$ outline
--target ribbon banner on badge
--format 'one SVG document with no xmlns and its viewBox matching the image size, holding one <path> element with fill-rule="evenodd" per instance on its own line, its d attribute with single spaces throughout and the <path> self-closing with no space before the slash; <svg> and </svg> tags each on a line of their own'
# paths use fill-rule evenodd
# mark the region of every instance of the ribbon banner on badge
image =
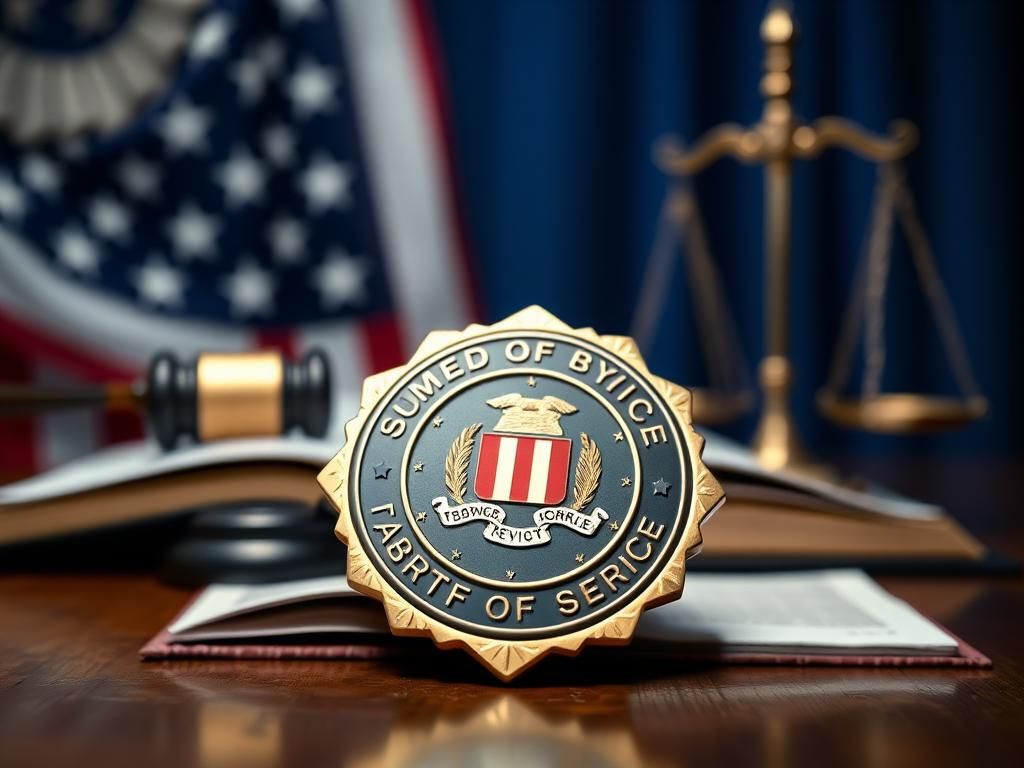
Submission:
<svg viewBox="0 0 1024 768">
<path fill-rule="evenodd" d="M 475 522 L 486 522 L 483 535 L 486 540 L 499 545 L 517 548 L 526 548 L 547 544 L 551 539 L 550 527 L 555 525 L 568 528 L 581 535 L 591 537 L 596 533 L 602 522 L 608 519 L 608 513 L 601 508 L 597 508 L 587 515 L 565 506 L 540 508 L 533 513 L 534 526 L 516 527 L 505 523 L 507 512 L 496 504 L 481 502 L 472 502 L 451 506 L 447 497 L 435 497 L 431 503 L 442 525 L 447 528 L 456 527 Z"/>
</svg>

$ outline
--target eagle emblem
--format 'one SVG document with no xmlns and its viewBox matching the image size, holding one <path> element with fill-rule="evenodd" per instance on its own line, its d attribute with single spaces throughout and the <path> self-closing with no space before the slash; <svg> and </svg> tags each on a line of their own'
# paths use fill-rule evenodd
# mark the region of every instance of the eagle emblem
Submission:
<svg viewBox="0 0 1024 768">
<path fill-rule="evenodd" d="M 563 432 L 560 423 L 561 416 L 577 412 L 577 408 L 564 400 L 553 396 L 545 396 L 541 398 L 529 398 L 517 393 L 511 393 L 485 401 L 488 405 L 503 411 L 501 418 L 494 428 L 495 432 L 517 432 L 561 436 Z"/>
</svg>

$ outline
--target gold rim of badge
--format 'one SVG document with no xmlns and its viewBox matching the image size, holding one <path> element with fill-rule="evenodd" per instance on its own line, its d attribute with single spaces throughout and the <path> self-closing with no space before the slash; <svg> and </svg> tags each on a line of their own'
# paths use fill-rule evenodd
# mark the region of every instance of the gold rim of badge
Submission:
<svg viewBox="0 0 1024 768">
<path fill-rule="evenodd" d="M 354 589 L 383 603 L 393 635 L 430 637 L 439 648 L 464 648 L 499 678 L 507 682 L 550 653 L 574 655 L 586 644 L 628 644 L 643 610 L 681 597 L 687 558 L 701 549 L 701 525 L 724 501 L 724 491 L 701 460 L 704 441 L 693 429 L 690 391 L 650 373 L 632 339 L 572 328 L 536 305 L 492 325 L 430 333 L 407 364 L 366 378 L 358 414 L 346 425 L 344 447 L 318 474 L 318 482 L 338 512 L 336 535 L 347 547 L 347 578 Z M 500 417 L 489 433 L 483 427 L 489 408 L 500 410 Z"/>
</svg>

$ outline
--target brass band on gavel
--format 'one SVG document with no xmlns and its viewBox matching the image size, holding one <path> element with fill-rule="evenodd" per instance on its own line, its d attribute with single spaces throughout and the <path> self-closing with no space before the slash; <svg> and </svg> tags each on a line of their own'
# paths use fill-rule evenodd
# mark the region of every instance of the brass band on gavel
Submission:
<svg viewBox="0 0 1024 768">
<path fill-rule="evenodd" d="M 164 448 L 171 448 L 182 438 L 206 441 L 235 437 L 277 435 L 294 428 L 313 436 L 322 436 L 328 429 L 331 405 L 330 369 L 325 353 L 313 349 L 300 360 L 292 363 L 275 351 L 204 353 L 192 361 L 183 361 L 167 351 L 154 356 L 144 382 L 115 382 L 98 388 L 46 389 L 14 385 L 0 385 L 0 417 L 83 407 L 142 410 L 156 439 Z"/>
</svg>

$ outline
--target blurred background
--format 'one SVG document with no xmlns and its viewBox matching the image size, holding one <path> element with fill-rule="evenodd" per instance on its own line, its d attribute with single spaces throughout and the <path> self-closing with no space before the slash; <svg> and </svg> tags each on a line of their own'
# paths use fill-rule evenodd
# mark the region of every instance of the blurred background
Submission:
<svg viewBox="0 0 1024 768">
<path fill-rule="evenodd" d="M 758 32 L 767 4 L 758 0 L 717 2 L 510 2 L 469 4 L 438 0 L 433 5 L 448 73 L 465 203 L 487 310 L 495 318 L 529 302 L 538 301 L 572 324 L 592 324 L 607 332 L 629 331 L 667 182 L 651 161 L 651 146 L 665 132 L 691 141 L 721 121 L 751 125 L 762 112 L 758 85 L 764 52 Z M 1021 103 L 1020 11 L 1016 2 L 954 0 L 797 2 L 791 4 L 800 25 L 795 74 L 795 108 L 806 120 L 830 113 L 846 116 L 881 134 L 893 119 L 906 117 L 920 126 L 920 145 L 906 163 L 908 178 L 968 345 L 981 388 L 990 399 L 991 415 L 964 431 L 929 437 L 872 437 L 831 427 L 814 413 L 813 396 L 825 379 L 869 223 L 875 167 L 838 150 L 795 167 L 793 236 L 792 349 L 797 373 L 794 408 L 804 436 L 818 454 L 959 452 L 984 455 L 1021 452 L 1022 411 L 1018 390 L 1024 316 L 1017 295 L 1022 281 L 1020 203 L 1021 145 L 1015 138 Z M 763 281 L 762 175 L 760 169 L 724 159 L 695 182 L 709 237 L 752 371 L 762 351 Z M 950 373 L 899 232 L 893 237 L 892 278 L 887 310 L 888 350 L 885 388 L 951 392 Z M 684 273 L 677 268 L 649 360 L 658 373 L 694 385 L 704 376 Z M 749 417 L 728 430 L 745 438 L 754 427 Z M 545 278 L 522 280 L 522 269 L 535 266 Z"/>
<path fill-rule="evenodd" d="M 498 319 L 528 304 L 539 303 L 569 323 L 609 333 L 631 332 L 668 182 L 651 158 L 654 142 L 668 133 L 690 142 L 721 121 L 751 124 L 760 116 L 763 0 L 614 2 L 515 0 L 473 3 L 444 0 L 368 4 L 305 0 L 18 0 L 0 12 L 0 378 L 43 385 L 137 376 L 154 351 L 277 346 L 293 352 L 324 345 L 335 362 L 347 416 L 365 373 L 402 362 L 429 329 Z M 798 25 L 795 106 L 801 117 L 841 114 L 880 134 L 895 118 L 909 118 L 920 128 L 920 145 L 906 162 L 907 176 L 991 411 L 965 430 L 938 436 L 880 437 L 839 430 L 815 415 L 813 397 L 824 382 L 870 222 L 876 167 L 838 150 L 796 165 L 793 190 L 792 349 L 797 375 L 793 406 L 803 434 L 817 456 L 1020 453 L 1022 406 L 1016 393 L 1022 344 L 1019 103 L 1020 89 L 1019 3 L 998 1 L 794 2 Z M 743 354 L 752 372 L 763 351 L 763 202 L 761 169 L 726 159 L 698 177 L 694 186 Z M 954 383 L 901 233 L 895 232 L 887 297 L 885 389 L 953 393 Z M 141 431 L 131 414 L 60 414 L 3 422 L 0 461 L 4 478 L 18 477 Z M 655 373 L 695 386 L 709 376 L 698 344 L 692 287 L 678 257 L 646 356 Z M 753 412 L 721 429 L 746 439 L 754 428 Z M 55 50 L 74 65 L 52 64 Z"/>
</svg>

